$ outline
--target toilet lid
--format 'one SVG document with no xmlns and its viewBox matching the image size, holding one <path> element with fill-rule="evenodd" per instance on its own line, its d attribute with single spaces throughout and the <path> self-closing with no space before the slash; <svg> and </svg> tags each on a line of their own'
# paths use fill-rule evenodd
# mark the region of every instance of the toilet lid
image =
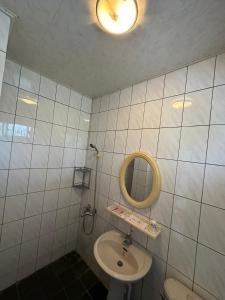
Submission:
<svg viewBox="0 0 225 300">
<path fill-rule="evenodd" d="M 168 300 L 204 300 L 188 288 L 178 281 L 172 278 L 168 278 L 164 283 L 164 289 Z"/>
</svg>

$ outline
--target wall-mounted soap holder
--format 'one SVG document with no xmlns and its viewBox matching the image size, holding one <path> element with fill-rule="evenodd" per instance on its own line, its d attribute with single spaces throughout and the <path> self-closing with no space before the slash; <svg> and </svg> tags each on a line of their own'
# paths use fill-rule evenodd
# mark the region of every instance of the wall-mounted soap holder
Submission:
<svg viewBox="0 0 225 300">
<path fill-rule="evenodd" d="M 132 226 L 136 228 L 149 236 L 154 239 L 158 237 L 161 232 L 161 226 L 155 221 L 130 210 L 122 205 L 114 204 L 106 208 L 110 213 L 116 216 Z"/>
</svg>

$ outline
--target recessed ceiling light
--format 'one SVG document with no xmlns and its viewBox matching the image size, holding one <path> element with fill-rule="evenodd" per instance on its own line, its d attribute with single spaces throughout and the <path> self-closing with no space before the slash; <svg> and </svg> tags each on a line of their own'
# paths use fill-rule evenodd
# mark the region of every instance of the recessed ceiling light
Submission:
<svg viewBox="0 0 225 300">
<path fill-rule="evenodd" d="M 127 32 L 131 30 L 131 29 L 135 24 L 137 19 L 138 13 L 138 8 L 136 0 L 97 0 L 96 9 L 97 17 L 100 24 L 103 29 L 110 33 L 115 34 L 122 34 Z"/>
<path fill-rule="evenodd" d="M 177 101 L 172 104 L 173 108 L 178 109 L 182 109 L 184 108 L 182 107 L 187 108 L 192 106 L 192 101 L 188 100 L 179 100 Z"/>
<path fill-rule="evenodd" d="M 19 100 L 27 104 L 32 105 L 37 105 L 37 103 L 36 99 L 28 98 L 21 98 L 20 96 Z"/>
</svg>

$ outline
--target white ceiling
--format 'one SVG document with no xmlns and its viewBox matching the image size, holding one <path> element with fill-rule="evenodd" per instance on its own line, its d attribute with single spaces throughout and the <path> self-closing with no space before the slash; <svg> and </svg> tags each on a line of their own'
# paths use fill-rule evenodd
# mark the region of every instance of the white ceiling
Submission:
<svg viewBox="0 0 225 300">
<path fill-rule="evenodd" d="M 0 0 L 0 5 L 13 11 L 18 17 L 14 24 L 9 43 L 8 57 L 22 64 L 55 80 L 70 86 L 81 93 L 93 97 L 97 97 L 178 68 L 209 56 L 217 54 L 225 50 L 225 0 L 147 0 L 145 15 L 140 25 L 132 32 L 126 35 L 118 37 L 109 35 L 101 31 L 94 22 L 93 14 L 95 7 L 96 0 Z M 145 0 L 139 0 L 140 5 Z"/>
</svg>

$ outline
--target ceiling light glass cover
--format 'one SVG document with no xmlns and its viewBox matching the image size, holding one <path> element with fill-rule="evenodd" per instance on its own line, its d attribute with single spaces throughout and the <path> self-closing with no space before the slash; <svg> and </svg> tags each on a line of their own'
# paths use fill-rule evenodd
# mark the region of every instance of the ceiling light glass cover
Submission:
<svg viewBox="0 0 225 300">
<path fill-rule="evenodd" d="M 137 5 L 136 0 L 98 0 L 96 6 L 96 11 L 98 20 L 101 26 L 107 31 L 113 34 L 122 34 L 129 31 L 135 24 L 137 19 L 138 13 L 138 9 Z"/>
</svg>

